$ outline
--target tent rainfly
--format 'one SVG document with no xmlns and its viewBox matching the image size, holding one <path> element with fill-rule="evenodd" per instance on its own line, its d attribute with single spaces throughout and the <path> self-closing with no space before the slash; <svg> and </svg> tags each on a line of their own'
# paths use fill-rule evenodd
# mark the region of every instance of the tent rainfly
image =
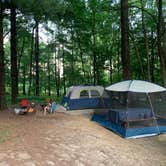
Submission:
<svg viewBox="0 0 166 166">
<path fill-rule="evenodd" d="M 109 105 L 109 97 L 106 93 L 104 89 L 104 87 L 100 86 L 85 86 L 81 85 L 83 86 L 73 86 L 68 88 L 67 92 L 62 101 L 61 104 L 64 107 L 68 110 L 74 110 L 91 109 L 103 108 L 107 107 L 107 102 Z"/>
<path fill-rule="evenodd" d="M 125 138 L 134 138 L 148 136 L 156 135 L 162 133 L 166 133 L 166 89 L 158 85 L 146 81 L 136 80 L 129 80 L 127 81 L 123 81 L 112 85 L 106 88 L 106 90 L 109 94 L 111 99 L 111 109 L 106 111 L 95 111 L 92 120 L 99 122 L 100 124 Z"/>
</svg>

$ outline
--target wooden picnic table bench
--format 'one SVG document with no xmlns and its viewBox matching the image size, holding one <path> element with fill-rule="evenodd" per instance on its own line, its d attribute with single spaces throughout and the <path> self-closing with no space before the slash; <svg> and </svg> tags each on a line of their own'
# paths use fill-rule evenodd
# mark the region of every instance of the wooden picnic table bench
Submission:
<svg viewBox="0 0 166 166">
<path fill-rule="evenodd" d="M 147 122 L 151 120 L 155 120 L 158 118 L 154 117 L 146 117 L 148 118 L 135 119 L 125 120 L 121 120 L 121 124 L 126 128 L 129 128 L 130 124 L 130 123 L 135 122 L 146 122 L 147 120 Z"/>
</svg>

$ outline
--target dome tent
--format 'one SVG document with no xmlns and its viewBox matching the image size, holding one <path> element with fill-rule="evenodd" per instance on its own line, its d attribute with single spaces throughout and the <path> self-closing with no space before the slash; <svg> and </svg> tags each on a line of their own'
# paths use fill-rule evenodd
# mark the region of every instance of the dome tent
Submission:
<svg viewBox="0 0 166 166">
<path fill-rule="evenodd" d="M 93 120 L 98 122 L 107 128 L 112 130 L 123 137 L 128 138 L 137 137 L 141 137 L 155 135 L 162 133 L 166 133 L 166 89 L 162 87 L 152 83 L 146 81 L 136 80 L 130 80 L 126 81 L 123 81 L 112 85 L 106 88 L 111 98 L 111 109 L 106 111 L 100 112 L 94 112 L 92 119 Z"/>
<path fill-rule="evenodd" d="M 69 87 L 66 94 L 63 99 L 61 103 L 62 106 L 66 108 L 66 110 L 74 110 L 91 109 L 103 108 L 107 107 L 107 102 L 109 105 L 109 97 L 106 93 L 104 89 L 104 87 L 100 86 L 93 86 L 81 85 L 79 86 L 73 86 Z"/>
</svg>

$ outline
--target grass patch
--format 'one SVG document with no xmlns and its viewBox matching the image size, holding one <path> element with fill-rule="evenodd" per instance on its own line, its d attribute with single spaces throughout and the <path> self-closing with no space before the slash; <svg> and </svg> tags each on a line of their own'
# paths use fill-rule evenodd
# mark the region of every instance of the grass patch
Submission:
<svg viewBox="0 0 166 166">
<path fill-rule="evenodd" d="M 5 142 L 9 136 L 9 132 L 10 133 L 8 129 L 0 129 L 0 142 Z"/>
</svg>

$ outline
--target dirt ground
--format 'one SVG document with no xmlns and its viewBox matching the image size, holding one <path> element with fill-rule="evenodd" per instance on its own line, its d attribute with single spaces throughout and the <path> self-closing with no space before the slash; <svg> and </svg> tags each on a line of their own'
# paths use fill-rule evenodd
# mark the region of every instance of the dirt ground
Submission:
<svg viewBox="0 0 166 166">
<path fill-rule="evenodd" d="M 61 112 L 57 112 L 53 115 L 48 115 L 44 116 L 40 112 L 35 115 L 15 115 L 9 111 L 2 111 L 0 114 L 0 166 L 66 166 L 166 166 L 166 135 L 135 139 L 124 139 L 110 131 L 91 121 L 87 117 L 76 115 L 78 116 L 68 115 Z"/>
</svg>

